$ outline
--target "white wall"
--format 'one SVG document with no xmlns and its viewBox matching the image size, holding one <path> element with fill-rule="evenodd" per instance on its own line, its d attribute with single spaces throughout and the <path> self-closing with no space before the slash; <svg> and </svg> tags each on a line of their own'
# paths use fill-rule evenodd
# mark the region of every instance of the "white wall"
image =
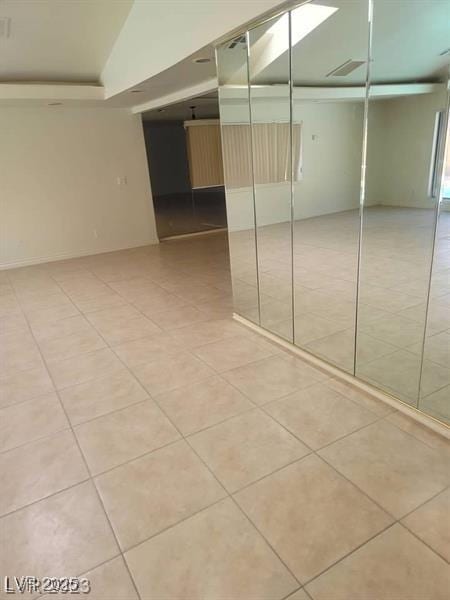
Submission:
<svg viewBox="0 0 450 600">
<path fill-rule="evenodd" d="M 127 19 L 116 41 L 102 74 L 102 82 L 105 87 L 107 97 L 117 94 L 161 72 L 248 21 L 280 4 L 280 0 L 253 0 L 244 2 L 240 0 L 141 0 L 135 0 Z"/>
<path fill-rule="evenodd" d="M 0 112 L 0 267 L 4 268 L 155 243 L 157 239 L 142 127 L 140 117 L 121 109 L 73 109 L 62 107 L 47 108 L 3 108 Z M 127 185 L 117 186 L 117 177 L 127 177 Z"/>
<path fill-rule="evenodd" d="M 373 204 L 419 208 L 435 208 L 436 200 L 428 197 L 428 188 L 436 111 L 445 109 L 447 98 L 445 86 L 438 92 L 371 102 L 369 109 L 367 187 L 367 200 Z"/>
<path fill-rule="evenodd" d="M 303 178 L 294 184 L 294 206 L 296 220 L 359 208 L 364 103 L 356 101 L 346 102 L 338 101 L 335 102 L 296 102 L 294 108 L 294 120 L 302 124 Z M 262 226 L 286 221 L 290 219 L 290 183 L 260 185 L 256 188 L 257 223 Z M 230 230 L 241 230 L 253 227 L 252 196 L 248 188 L 227 190 L 227 217 Z M 255 121 L 260 122 L 276 120 L 289 114 L 287 102 L 267 99 L 258 101 Z M 221 104 L 221 121 L 232 123 L 248 122 L 248 108 L 244 101 Z"/>
</svg>

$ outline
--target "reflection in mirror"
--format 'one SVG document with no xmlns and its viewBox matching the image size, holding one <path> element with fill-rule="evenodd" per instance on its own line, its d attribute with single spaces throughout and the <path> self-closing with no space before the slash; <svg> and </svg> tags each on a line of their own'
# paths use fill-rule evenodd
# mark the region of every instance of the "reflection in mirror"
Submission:
<svg viewBox="0 0 450 600">
<path fill-rule="evenodd" d="M 248 76 L 246 35 L 241 35 L 216 49 L 217 68 L 219 80 L 219 98 L 221 125 L 227 212 L 229 246 L 234 306 L 236 313 L 254 322 L 259 325 L 259 305 L 254 203 L 252 168 Z"/>
<path fill-rule="evenodd" d="M 359 215 L 368 47 L 368 3 L 337 0 L 330 2 L 320 0 L 299 7 L 292 12 L 292 28 L 293 131 L 301 140 L 301 149 L 295 148 L 301 160 L 295 165 L 293 186 L 295 213 L 294 230 L 295 344 L 353 374 L 354 368 L 356 304 L 360 219 Z"/>
<path fill-rule="evenodd" d="M 249 31 L 249 60 L 250 104 L 252 127 L 253 168 L 255 203 L 261 326 L 289 341 L 293 342 L 292 296 L 291 197 L 291 147 L 289 65 L 289 13 L 285 14 Z"/>
<path fill-rule="evenodd" d="M 438 151 L 437 113 L 447 107 L 448 56 L 444 53 L 448 46 L 448 30 L 449 0 L 429 0 L 421 2 L 374 0 L 370 99 L 368 125 L 366 182 L 362 229 L 356 369 L 357 376 L 411 404 L 417 405 L 437 204 L 435 167 Z M 448 377 L 448 370 L 436 362 L 430 363 L 422 382 L 427 395 L 438 391 Z"/>
<path fill-rule="evenodd" d="M 435 243 L 435 247 L 427 318 L 426 333 L 424 345 L 419 408 L 425 412 L 442 421 L 450 423 L 450 129 L 447 124 L 446 144 L 447 148 L 446 159 L 443 170 L 443 182 Z M 417 346 L 415 350 L 420 351 Z M 443 123 L 445 125 L 445 117 Z"/>
</svg>

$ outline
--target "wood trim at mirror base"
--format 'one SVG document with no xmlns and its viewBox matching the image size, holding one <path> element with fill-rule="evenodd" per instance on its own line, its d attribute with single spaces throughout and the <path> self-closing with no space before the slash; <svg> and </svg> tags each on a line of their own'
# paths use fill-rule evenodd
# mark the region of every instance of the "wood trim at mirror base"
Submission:
<svg viewBox="0 0 450 600">
<path fill-rule="evenodd" d="M 366 393 L 397 410 L 402 413 L 447 439 L 450 439 L 450 427 L 417 409 L 355 377 L 303 350 L 237 314 L 233 312 L 233 318 L 253 331 L 276 343 L 283 348 L 314 366 Z"/>
</svg>

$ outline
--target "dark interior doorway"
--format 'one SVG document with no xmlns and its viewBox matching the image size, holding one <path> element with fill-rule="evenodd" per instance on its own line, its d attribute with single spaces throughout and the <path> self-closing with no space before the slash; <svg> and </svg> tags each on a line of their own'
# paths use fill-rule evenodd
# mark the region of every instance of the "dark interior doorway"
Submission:
<svg viewBox="0 0 450 600">
<path fill-rule="evenodd" d="M 168 107 L 167 119 L 162 117 L 161 110 L 144 115 L 143 124 L 158 235 L 160 239 L 175 236 L 227 228 L 224 185 L 216 185 L 209 187 L 192 187 L 189 172 L 189 162 L 184 122 L 191 118 L 192 111 L 186 104 L 192 105 L 192 100 L 179 106 Z M 213 117 L 218 110 L 216 97 L 209 100 L 209 107 L 206 116 Z"/>
</svg>

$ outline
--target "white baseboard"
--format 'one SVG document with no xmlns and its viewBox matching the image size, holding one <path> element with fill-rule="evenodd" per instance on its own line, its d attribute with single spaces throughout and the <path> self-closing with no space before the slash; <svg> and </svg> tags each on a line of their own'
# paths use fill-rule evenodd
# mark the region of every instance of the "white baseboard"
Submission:
<svg viewBox="0 0 450 600">
<path fill-rule="evenodd" d="M 354 387 L 369 394 L 377 399 L 403 413 L 418 422 L 444 437 L 450 440 L 450 427 L 417 409 L 355 377 L 301 349 L 289 342 L 264 329 L 245 318 L 233 312 L 233 318 L 250 329 L 278 344 L 285 349 L 301 358 L 315 367 L 319 368 L 333 376 L 339 378 Z"/>
<path fill-rule="evenodd" d="M 0 271 L 5 270 L 23 267 L 36 265 L 49 262 L 55 262 L 75 258 L 79 258 L 87 256 L 91 256 L 123 250 L 142 247 L 149 245 L 155 245 L 159 244 L 159 239 L 153 242 L 132 244 L 131 245 L 121 246 L 106 247 L 99 249 L 64 253 L 40 257 L 36 257 L 7 262 L 5 263 L 0 263 Z"/>
</svg>

